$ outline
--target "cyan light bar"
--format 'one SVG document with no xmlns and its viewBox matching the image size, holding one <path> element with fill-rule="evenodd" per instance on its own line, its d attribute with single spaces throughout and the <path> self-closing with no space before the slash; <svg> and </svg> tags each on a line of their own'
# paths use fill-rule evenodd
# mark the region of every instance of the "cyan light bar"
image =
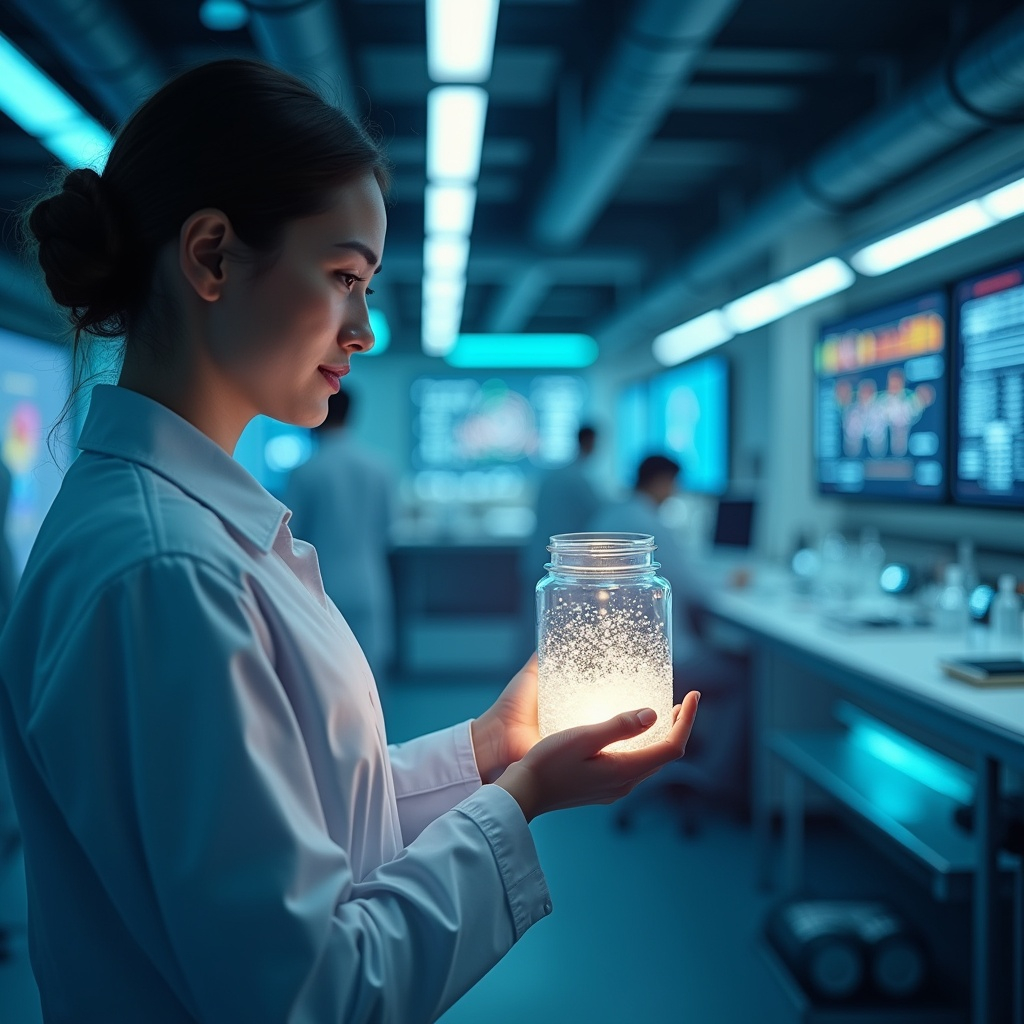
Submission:
<svg viewBox="0 0 1024 1024">
<path fill-rule="evenodd" d="M 496 334 L 459 334 L 453 349 L 444 357 L 450 365 L 461 368 L 485 368 L 544 367 L 577 368 L 591 365 L 598 357 L 598 345 L 591 336 L 580 334 Z"/>
<path fill-rule="evenodd" d="M 42 145 L 70 167 L 90 166 L 98 171 L 102 169 L 112 143 L 111 135 L 82 109 L 75 101 L 26 57 L 5 37 L 0 34 L 0 109 L 26 132 L 39 140 Z"/>
<path fill-rule="evenodd" d="M 374 308 L 369 310 L 370 326 L 374 336 L 375 342 L 373 347 L 366 355 L 374 356 L 382 354 L 390 346 L 391 334 L 390 326 L 384 313 L 380 309 Z"/>
</svg>

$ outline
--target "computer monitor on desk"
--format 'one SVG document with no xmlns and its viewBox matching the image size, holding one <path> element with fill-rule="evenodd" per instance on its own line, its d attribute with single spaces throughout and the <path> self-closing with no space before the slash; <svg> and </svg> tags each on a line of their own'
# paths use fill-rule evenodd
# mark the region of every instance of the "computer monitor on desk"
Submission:
<svg viewBox="0 0 1024 1024">
<path fill-rule="evenodd" d="M 713 546 L 716 551 L 723 552 L 749 550 L 751 543 L 756 503 L 751 499 L 730 499 L 724 498 L 718 501 L 713 537 Z"/>
</svg>

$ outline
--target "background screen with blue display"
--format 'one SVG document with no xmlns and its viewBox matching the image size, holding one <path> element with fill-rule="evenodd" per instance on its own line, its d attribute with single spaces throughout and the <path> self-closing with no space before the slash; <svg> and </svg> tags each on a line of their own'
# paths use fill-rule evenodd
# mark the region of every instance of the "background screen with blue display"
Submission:
<svg viewBox="0 0 1024 1024">
<path fill-rule="evenodd" d="M 944 293 L 934 292 L 823 328 L 814 351 L 815 383 L 815 456 L 818 487 L 820 492 L 899 500 L 941 501 L 946 492 L 947 398 L 947 301 Z"/>
<path fill-rule="evenodd" d="M 645 380 L 628 385 L 619 393 L 616 406 L 615 435 L 615 461 L 617 482 L 624 488 L 631 489 L 635 484 L 638 464 L 650 451 L 649 434 L 647 384 Z"/>
<path fill-rule="evenodd" d="M 664 372 L 651 379 L 648 390 L 649 416 L 648 453 L 665 454 L 676 459 L 682 466 L 681 488 L 686 491 L 721 495 L 727 488 L 729 480 L 729 385 L 728 363 L 723 356 L 711 356 Z"/>
<path fill-rule="evenodd" d="M 0 455 L 12 476 L 10 504 L 7 511 L 6 534 L 11 547 L 16 570 L 20 575 L 43 519 L 60 487 L 62 472 L 51 456 L 47 442 L 50 429 L 58 420 L 68 396 L 68 375 L 65 355 L 57 345 L 0 329 Z"/>
<path fill-rule="evenodd" d="M 955 429 L 956 456 L 952 491 L 956 500 L 967 503 L 1024 507 L 1024 263 L 960 283 L 955 290 L 957 387 Z"/>
</svg>

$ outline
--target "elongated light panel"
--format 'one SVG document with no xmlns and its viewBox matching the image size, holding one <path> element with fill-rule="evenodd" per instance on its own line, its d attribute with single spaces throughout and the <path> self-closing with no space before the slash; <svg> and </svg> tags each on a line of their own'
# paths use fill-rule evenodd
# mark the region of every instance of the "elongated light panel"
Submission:
<svg viewBox="0 0 1024 1024">
<path fill-rule="evenodd" d="M 479 175 L 480 162 L 488 99 L 488 92 L 476 86 L 440 86 L 431 90 L 428 96 L 427 176 L 432 183 L 475 183 Z"/>
<path fill-rule="evenodd" d="M 427 0 L 426 9 L 428 72 L 434 82 L 483 82 L 490 78 L 493 56 L 499 0 Z"/>
</svg>

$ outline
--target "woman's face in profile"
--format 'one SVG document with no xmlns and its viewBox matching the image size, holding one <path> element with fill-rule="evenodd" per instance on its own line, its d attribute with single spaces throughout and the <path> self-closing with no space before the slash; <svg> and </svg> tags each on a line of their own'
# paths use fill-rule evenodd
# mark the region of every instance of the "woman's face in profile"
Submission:
<svg viewBox="0 0 1024 1024">
<path fill-rule="evenodd" d="M 371 174 L 336 190 L 330 207 L 322 213 L 289 223 L 276 259 L 268 269 L 257 272 L 240 260 L 228 268 L 229 285 L 209 311 L 210 354 L 224 384 L 223 400 L 288 423 L 314 427 L 325 419 L 329 397 L 338 389 L 339 378 L 348 372 L 351 355 L 373 347 L 366 297 L 383 252 L 386 230 L 386 213 L 380 188 Z"/>
</svg>

